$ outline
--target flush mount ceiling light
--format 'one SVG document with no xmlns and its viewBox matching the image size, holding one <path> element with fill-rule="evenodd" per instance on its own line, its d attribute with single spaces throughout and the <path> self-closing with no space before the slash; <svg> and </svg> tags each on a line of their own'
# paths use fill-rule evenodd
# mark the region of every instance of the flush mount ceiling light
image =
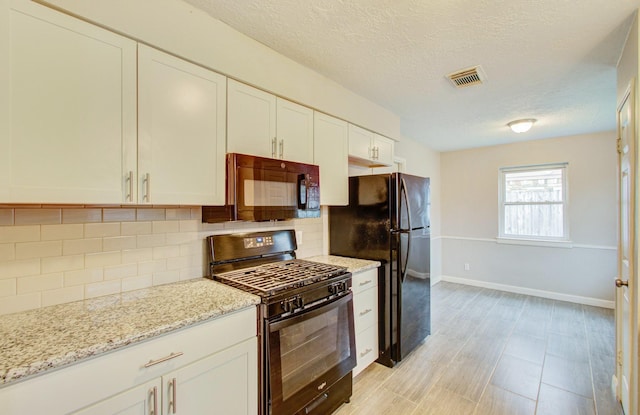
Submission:
<svg viewBox="0 0 640 415">
<path fill-rule="evenodd" d="M 509 126 L 513 132 L 517 133 L 521 133 L 526 132 L 532 128 L 533 124 L 538 120 L 534 119 L 521 119 L 519 120 L 515 120 L 508 123 L 507 126 Z"/>
</svg>

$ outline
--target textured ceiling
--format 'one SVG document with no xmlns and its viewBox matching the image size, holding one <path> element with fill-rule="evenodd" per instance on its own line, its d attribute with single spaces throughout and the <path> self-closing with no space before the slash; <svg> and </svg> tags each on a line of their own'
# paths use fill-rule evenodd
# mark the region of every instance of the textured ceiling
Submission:
<svg viewBox="0 0 640 415">
<path fill-rule="evenodd" d="M 388 109 L 400 117 L 403 135 L 424 143 L 434 149 L 443 151 L 615 129 L 616 89 L 616 66 L 635 10 L 640 6 L 639 0 L 282 0 L 184 0 L 241 32 Z M 448 73 L 480 64 L 488 78 L 483 85 L 456 90 L 444 76 Z M 515 135 L 506 127 L 506 123 L 517 118 L 535 118 L 539 121 L 529 133 Z"/>
</svg>

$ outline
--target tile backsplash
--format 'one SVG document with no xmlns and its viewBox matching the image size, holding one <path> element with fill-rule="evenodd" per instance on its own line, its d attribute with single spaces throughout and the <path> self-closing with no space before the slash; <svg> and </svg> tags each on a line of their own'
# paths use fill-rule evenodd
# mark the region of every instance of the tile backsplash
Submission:
<svg viewBox="0 0 640 415">
<path fill-rule="evenodd" d="M 184 280 L 203 277 L 206 271 L 205 236 L 218 233 L 243 232 L 270 229 L 295 229 L 299 238 L 297 254 L 299 258 L 323 254 L 323 218 L 296 220 L 281 222 L 230 222 L 218 224 L 202 224 L 200 207 L 88 207 L 66 206 L 17 206 L 5 205 L 0 208 L 0 314 L 5 314 Z"/>
</svg>

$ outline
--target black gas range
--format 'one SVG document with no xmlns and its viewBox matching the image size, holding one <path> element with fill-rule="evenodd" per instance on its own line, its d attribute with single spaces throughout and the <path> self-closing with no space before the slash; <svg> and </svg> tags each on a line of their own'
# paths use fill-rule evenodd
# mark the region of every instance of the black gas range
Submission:
<svg viewBox="0 0 640 415">
<path fill-rule="evenodd" d="M 258 306 L 260 354 L 259 352 L 260 415 L 329 414 L 350 398 L 352 391 L 351 371 L 356 363 L 356 358 L 351 285 L 351 274 L 343 267 L 296 259 L 294 251 L 297 247 L 294 230 L 286 230 L 209 236 L 207 241 L 210 258 L 210 278 L 259 296 L 262 303 Z"/>
</svg>

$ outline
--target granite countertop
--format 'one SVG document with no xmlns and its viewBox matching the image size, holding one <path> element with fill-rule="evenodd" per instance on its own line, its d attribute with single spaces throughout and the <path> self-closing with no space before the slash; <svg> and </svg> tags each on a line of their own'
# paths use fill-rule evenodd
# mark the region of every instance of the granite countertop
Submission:
<svg viewBox="0 0 640 415">
<path fill-rule="evenodd" d="M 347 267 L 347 270 L 352 273 L 359 272 L 379 267 L 382 264 L 378 261 L 375 261 L 330 255 L 324 255 L 322 256 L 317 256 L 309 258 L 303 258 L 306 260 L 334 265 Z"/>
<path fill-rule="evenodd" d="M 32 375 L 63 366 L 162 334 L 238 310 L 258 304 L 261 298 L 204 278 L 165 285 L 114 295 L 0 316 L 0 387 Z"/>
</svg>

